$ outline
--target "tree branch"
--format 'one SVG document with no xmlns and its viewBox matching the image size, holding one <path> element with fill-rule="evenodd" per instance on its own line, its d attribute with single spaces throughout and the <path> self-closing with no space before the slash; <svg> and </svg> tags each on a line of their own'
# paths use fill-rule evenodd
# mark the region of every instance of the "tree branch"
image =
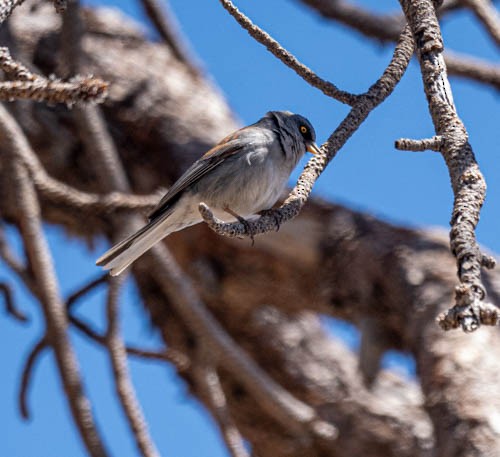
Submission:
<svg viewBox="0 0 500 457">
<path fill-rule="evenodd" d="M 442 138 L 441 152 L 447 164 L 455 197 L 451 226 L 450 239 L 451 250 L 456 258 L 460 283 L 456 290 L 456 305 L 449 311 L 439 317 L 440 326 L 446 330 L 460 326 L 465 331 L 474 331 L 482 324 L 495 325 L 500 318 L 500 312 L 489 306 L 484 306 L 486 291 L 481 279 L 481 271 L 483 255 L 477 243 L 474 230 L 479 220 L 479 213 L 485 198 L 486 184 L 477 164 L 471 147 L 466 129 L 456 112 L 451 89 L 447 78 L 446 67 L 442 54 L 444 47 L 432 0 L 400 0 L 414 37 L 430 113 L 438 136 Z"/>
<path fill-rule="evenodd" d="M 6 312 L 15 319 L 20 322 L 27 322 L 28 320 L 27 316 L 17 307 L 15 303 L 12 295 L 12 291 L 10 287 L 7 283 L 0 282 L 0 292 L 4 299 Z"/>
<path fill-rule="evenodd" d="M 327 18 L 335 20 L 371 38 L 384 41 L 396 41 L 404 26 L 404 20 L 397 15 L 378 15 L 363 8 L 340 0 L 301 0 L 301 2 L 311 7 Z M 453 52 L 445 51 L 444 58 L 450 75 L 474 80 L 488 84 L 495 88 L 500 90 L 500 66 Z M 442 12 L 455 10 L 458 6 L 452 2 L 443 2 Z"/>
<path fill-rule="evenodd" d="M 98 457 L 106 456 L 107 454 L 95 424 L 90 406 L 84 392 L 77 360 L 67 334 L 67 320 L 65 310 L 60 297 L 51 257 L 41 226 L 40 209 L 34 188 L 27 171 L 19 157 L 20 144 L 18 139 L 23 137 L 21 130 L 15 121 L 5 109 L 0 105 L 0 139 L 11 151 L 13 184 L 20 213 L 20 225 L 24 243 L 35 279 L 38 285 L 46 323 L 47 338 L 51 347 L 54 351 L 60 376 L 65 389 L 73 417 L 89 453 L 93 456 Z"/>
<path fill-rule="evenodd" d="M 116 392 L 130 427 L 140 454 L 145 457 L 158 457 L 159 454 L 149 434 L 148 428 L 141 409 L 140 405 L 137 400 L 134 389 L 131 383 L 126 360 L 126 350 L 120 333 L 118 319 L 118 304 L 120 287 L 125 279 L 125 276 L 117 278 L 110 279 L 106 309 L 106 313 L 108 325 L 106 333 L 106 345 L 109 352 L 115 384 Z"/>
<path fill-rule="evenodd" d="M 312 86 L 319 89 L 327 96 L 346 104 L 353 106 L 357 100 L 356 96 L 347 92 L 340 90 L 332 83 L 321 78 L 315 73 L 302 63 L 292 54 L 284 48 L 266 32 L 251 22 L 251 20 L 238 10 L 230 0 L 220 0 L 222 5 L 235 19 L 255 40 L 263 45 L 277 58 L 288 67 L 292 69 L 302 78 Z"/>
<path fill-rule="evenodd" d="M 170 11 L 170 7 L 167 0 L 163 0 L 161 6 L 157 0 L 140 0 L 148 16 L 159 34 L 163 40 L 168 46 L 178 60 L 185 63 L 190 68 L 197 72 L 196 68 L 193 64 L 185 42 L 178 31 L 179 28 L 173 16 Z"/>
<path fill-rule="evenodd" d="M 500 16 L 497 10 L 490 0 L 461 0 L 463 4 L 469 7 L 476 16 L 478 20 L 482 23 L 492 39 L 497 44 L 495 45 L 500 46 Z"/>
<path fill-rule="evenodd" d="M 27 399 L 27 395 L 30 385 L 34 369 L 35 363 L 43 351 L 49 348 L 49 343 L 45 335 L 33 347 L 26 359 L 21 378 L 20 388 L 18 396 L 18 401 L 19 409 L 24 420 L 25 419 L 29 419 L 31 415 L 28 405 Z"/>
<path fill-rule="evenodd" d="M 250 457 L 245 447 L 242 437 L 229 413 L 225 395 L 218 375 L 213 365 L 207 364 L 205 355 L 195 370 L 196 377 L 202 394 L 206 396 L 212 412 L 216 420 L 231 457 Z"/>
</svg>

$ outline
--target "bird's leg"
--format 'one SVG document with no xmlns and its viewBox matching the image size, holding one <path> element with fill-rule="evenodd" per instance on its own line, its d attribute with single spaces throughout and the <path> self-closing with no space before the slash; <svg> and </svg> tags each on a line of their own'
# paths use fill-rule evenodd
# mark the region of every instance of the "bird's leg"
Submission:
<svg viewBox="0 0 500 457">
<path fill-rule="evenodd" d="M 255 242 L 254 237 L 254 233 L 249 222 L 247 220 L 236 213 L 227 206 L 223 208 L 225 212 L 226 212 L 238 220 L 245 228 L 245 229 L 252 241 L 252 246 L 254 246 Z"/>
<path fill-rule="evenodd" d="M 267 209 L 259 211 L 258 214 L 261 216 L 272 216 L 274 219 L 276 226 L 276 232 L 278 232 L 280 228 L 280 221 L 277 215 L 276 216 L 276 211 L 272 208 L 268 209 Z"/>
</svg>

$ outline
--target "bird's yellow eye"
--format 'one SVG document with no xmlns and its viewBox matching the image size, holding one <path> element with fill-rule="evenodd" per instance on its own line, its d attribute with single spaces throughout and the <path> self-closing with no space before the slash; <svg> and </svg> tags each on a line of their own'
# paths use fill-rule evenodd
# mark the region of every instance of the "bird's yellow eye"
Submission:
<svg viewBox="0 0 500 457">
<path fill-rule="evenodd" d="M 307 133 L 308 130 L 306 126 L 302 125 L 301 127 L 300 125 L 300 132 L 303 134 Z"/>
</svg>

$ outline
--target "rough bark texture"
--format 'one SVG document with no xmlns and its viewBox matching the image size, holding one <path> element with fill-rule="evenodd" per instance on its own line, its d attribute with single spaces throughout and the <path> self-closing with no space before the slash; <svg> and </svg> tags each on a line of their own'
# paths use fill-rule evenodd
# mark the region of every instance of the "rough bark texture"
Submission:
<svg viewBox="0 0 500 457">
<path fill-rule="evenodd" d="M 434 318 L 452 304 L 456 269 L 445 234 L 399 228 L 344 208 L 317 200 L 308 203 L 298 218 L 284 225 L 279 232 L 258 237 L 254 249 L 248 240 L 221 239 L 202 224 L 169 237 L 166 243 L 195 286 L 198 294 L 226 331 L 273 379 L 339 429 L 336 441 L 298 434 L 274 420 L 223 365 L 218 371 L 233 420 L 257 456 L 288 457 L 352 455 L 402 457 L 432 456 L 447 457 L 500 455 L 500 397 L 491 395 L 500 383 L 496 353 L 500 348 L 500 336 L 496 328 L 484 328 L 472 335 L 440 331 Z M 102 109 L 134 193 L 148 193 L 171 183 L 194 159 L 237 125 L 219 91 L 175 56 L 165 45 L 146 42 L 134 26 L 113 12 L 86 12 L 82 67 L 110 82 L 110 96 Z M 96 168 L 89 164 L 72 113 L 64 108 L 24 102 L 13 105 L 13 111 L 47 170 L 53 176 L 85 191 L 100 191 Z M 9 22 L 19 58 L 48 75 L 58 70 L 60 42 L 59 21 L 49 4 L 36 9 L 20 8 Z M 202 343 L 186 325 L 153 272 L 154 262 L 152 255 L 143 257 L 133 269 L 145 307 L 155 325 L 160 328 L 166 344 L 196 360 Z M 101 233 L 114 237 L 116 215 L 97 215 L 41 200 L 44 219 L 64 226 L 68 231 L 89 240 Z M 320 313 L 345 319 L 363 329 L 361 359 L 325 334 L 316 314 Z M 416 357 L 420 385 L 384 372 L 377 374 L 380 355 L 387 349 L 407 350 Z M 17 209 L 5 180 L 8 170 L 3 159 L 0 163 L 0 210 L 6 219 L 16 219 Z M 211 405 L 192 365 L 179 373 L 206 405 Z M 485 275 L 488 292 L 497 304 L 500 296 L 500 273 L 494 272 Z M 357 366 L 364 367 L 364 380 Z"/>
</svg>

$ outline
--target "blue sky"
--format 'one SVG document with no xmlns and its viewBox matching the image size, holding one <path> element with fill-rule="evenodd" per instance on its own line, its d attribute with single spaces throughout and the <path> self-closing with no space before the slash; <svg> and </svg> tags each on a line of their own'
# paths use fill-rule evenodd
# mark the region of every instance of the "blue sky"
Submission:
<svg viewBox="0 0 500 457">
<path fill-rule="evenodd" d="M 392 222 L 417 226 L 442 226 L 446 231 L 451 212 L 452 196 L 447 171 L 440 155 L 432 152 L 413 153 L 396 151 L 393 146 L 394 140 L 401 137 L 421 138 L 433 136 L 434 132 L 428 113 L 417 64 L 413 62 L 394 94 L 372 114 L 334 160 L 315 187 L 317 195 L 369 212 Z M 317 129 L 318 142 L 324 141 L 347 112 L 347 108 L 310 87 L 252 40 L 221 7 L 217 0 L 198 2 L 171 0 L 172 7 L 204 69 L 222 90 L 231 106 L 243 123 L 252 123 L 270 109 L 288 109 L 306 115 Z M 40 359 L 29 396 L 33 419 L 22 423 L 16 408 L 16 396 L 24 357 L 44 329 L 37 305 L 2 265 L 0 269 L 0 279 L 14 283 L 16 299 L 32 318 L 28 325 L 18 325 L 4 315 L 0 319 L 0 353 L 4 369 L 0 383 L 0 426 L 8 432 L 0 444 L 0 454 L 11 457 L 78 457 L 86 455 L 71 422 L 50 353 Z M 361 92 L 376 80 L 390 59 L 392 46 L 385 47 L 350 32 L 341 26 L 321 19 L 295 1 L 285 0 L 262 1 L 238 0 L 238 6 L 313 69 L 345 90 Z M 130 359 L 130 369 L 154 439 L 162 455 L 223 457 L 227 455 L 217 432 L 207 414 L 190 397 L 184 385 L 178 382 L 172 370 L 162 365 Z M 500 169 L 498 165 L 499 126 L 498 94 L 478 84 L 452 79 L 452 87 L 458 111 L 468 130 L 471 142 L 488 183 L 488 196 L 478 231 L 479 241 L 495 252 L 500 251 L 498 228 L 500 200 Z M 107 357 L 101 350 L 76 334 L 72 334 L 85 376 L 85 382 L 112 455 L 135 457 L 137 453 L 114 397 Z M 46 227 L 63 293 L 68 294 L 97 274 L 93 259 L 106 248 L 103 241 L 91 251 L 78 240 L 69 238 L 56 227 Z M 445 44 L 454 50 L 472 54 L 499 63 L 497 51 L 483 31 L 476 26 L 468 14 L 461 12 L 443 24 Z M 160 340 L 146 321 L 132 284 L 128 284 L 123 296 L 123 328 L 127 341 L 150 347 L 159 346 Z M 79 315 L 103 329 L 103 290 L 94 293 L 78 307 Z M 117 5 L 141 22 L 145 18 L 135 1 L 92 1 L 87 3 Z M 354 349 L 357 344 L 356 335 L 348 325 L 329 325 Z M 386 363 L 411 371 L 411 363 L 395 354 Z M 398 1 L 384 1 L 372 2 L 381 11 L 398 8 Z M 15 233 L 10 232 L 11 240 L 18 245 Z"/>
</svg>

